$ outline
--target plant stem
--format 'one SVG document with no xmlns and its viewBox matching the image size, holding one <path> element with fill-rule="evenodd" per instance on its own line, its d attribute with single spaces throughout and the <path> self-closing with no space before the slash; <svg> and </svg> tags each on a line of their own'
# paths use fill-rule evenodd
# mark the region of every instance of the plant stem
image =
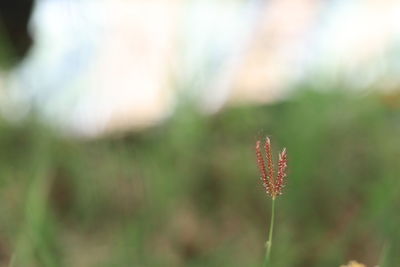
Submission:
<svg viewBox="0 0 400 267">
<path fill-rule="evenodd" d="M 275 197 L 272 198 L 271 218 L 270 224 L 269 235 L 268 240 L 265 245 L 266 247 L 266 252 L 263 266 L 266 267 L 268 266 L 268 263 L 270 263 L 270 255 L 272 244 L 272 240 L 274 223 L 275 205 Z"/>
</svg>

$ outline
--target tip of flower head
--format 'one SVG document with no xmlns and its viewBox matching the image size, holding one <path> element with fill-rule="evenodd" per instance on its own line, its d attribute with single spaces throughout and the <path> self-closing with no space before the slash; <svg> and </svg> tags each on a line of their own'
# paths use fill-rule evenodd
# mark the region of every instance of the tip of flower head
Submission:
<svg viewBox="0 0 400 267">
<path fill-rule="evenodd" d="M 266 144 L 267 142 L 270 146 L 271 142 L 269 137 L 268 137 L 266 137 Z"/>
<path fill-rule="evenodd" d="M 283 148 L 283 149 L 279 155 L 279 160 L 280 160 L 286 156 L 287 152 L 286 153 L 286 148 Z"/>
<path fill-rule="evenodd" d="M 257 139 L 256 146 L 257 149 L 260 148 L 261 142 L 262 141 L 258 140 Z"/>
</svg>

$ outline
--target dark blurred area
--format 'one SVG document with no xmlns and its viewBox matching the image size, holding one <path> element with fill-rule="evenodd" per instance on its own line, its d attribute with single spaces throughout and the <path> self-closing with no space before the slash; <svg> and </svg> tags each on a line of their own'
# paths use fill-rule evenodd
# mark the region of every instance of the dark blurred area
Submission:
<svg viewBox="0 0 400 267">
<path fill-rule="evenodd" d="M 332 27 L 320 28 L 328 22 L 322 18 L 314 25 L 309 21 L 321 14 L 362 16 L 342 1 L 221 1 L 207 3 L 199 1 L 156 1 L 150 4 L 139 1 L 114 2 L 68 1 L 35 1 L 38 7 L 34 11 L 32 1 L 4 1 L 0 3 L 0 65 L 5 66 L 0 73 L 0 251 L 0 266 L 16 267 L 201 266 L 261 266 L 269 227 L 270 200 L 259 181 L 254 144 L 267 136 L 271 138 L 275 154 L 284 146 L 288 152 L 288 185 L 276 204 L 276 219 L 271 267 L 343 266 L 352 259 L 364 263 L 345 267 L 398 267 L 400 260 L 400 164 L 400 95 L 396 78 L 396 44 L 390 43 L 386 57 L 369 57 L 367 48 L 355 55 L 368 54 L 367 61 L 331 56 L 339 62 L 349 61 L 348 72 L 340 73 L 326 65 L 322 73 L 288 59 L 293 56 L 298 60 L 303 50 L 319 53 L 321 62 L 330 57 L 311 45 L 311 33 L 329 33 Z M 367 0 L 361 8 L 370 17 L 383 17 L 392 0 L 376 9 L 377 2 Z M 188 28 L 180 36 L 185 42 L 172 45 L 169 34 L 175 36 L 177 18 L 184 18 Z M 172 61 L 181 73 L 165 79 L 165 72 L 170 73 L 164 61 Z M 285 73 L 289 70 L 311 74 L 297 79 Z M 236 29 L 250 39 L 242 43 L 234 33 Z M 294 21 L 283 19 L 288 14 L 296 14 Z M 223 35 L 215 34 L 214 29 L 229 30 Z M 29 29 L 36 34 L 32 45 Z M 193 73 L 181 71 L 186 65 Z M 339 37 L 330 41 L 344 43 Z M 379 38 L 372 34 L 371 43 Z M 324 37 L 315 42 L 325 43 Z"/>
<path fill-rule="evenodd" d="M 18 0 L 14 1 L 0 1 L 0 34 L 3 40 L 1 48 L 5 42 L 7 44 L 6 51 L 2 51 L 0 63 L 8 62 L 8 64 L 14 64 L 25 56 L 32 43 L 32 39 L 28 30 L 28 22 L 32 12 L 33 4 L 33 0 Z"/>
</svg>

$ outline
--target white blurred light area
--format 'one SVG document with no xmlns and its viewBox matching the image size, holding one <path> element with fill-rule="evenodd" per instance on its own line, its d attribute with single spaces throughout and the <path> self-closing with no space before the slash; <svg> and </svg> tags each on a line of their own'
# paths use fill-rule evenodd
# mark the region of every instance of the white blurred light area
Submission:
<svg viewBox="0 0 400 267">
<path fill-rule="evenodd" d="M 23 90 L 46 117 L 59 122 L 68 130 L 85 135 L 95 135 L 111 127 L 118 128 L 122 124 L 126 127 L 143 127 L 168 116 L 173 104 L 168 79 L 169 66 L 168 62 L 173 52 L 173 40 L 176 29 L 176 9 L 171 3 L 162 5 L 153 2 L 107 1 L 94 1 L 45 0 L 37 2 L 31 23 L 35 44 L 29 56 L 16 72 L 12 90 Z"/>
<path fill-rule="evenodd" d="M 173 114 L 179 96 L 188 96 L 205 112 L 213 113 L 230 104 L 269 102 L 279 99 L 290 93 L 290 88 L 298 82 L 315 76 L 327 81 L 341 77 L 354 86 L 364 88 L 379 81 L 398 81 L 400 67 L 395 58 L 400 38 L 400 2 L 371 0 L 362 1 L 350 0 L 334 1 L 312 0 L 228 0 L 224 1 L 206 0 L 37 0 L 30 26 L 35 43 L 28 56 L 11 74 L 6 83 L 7 93 L 1 95 L 2 111 L 8 117 L 17 117 L 33 108 L 69 133 L 86 136 L 96 136 L 110 131 L 142 128 L 157 124 Z"/>
</svg>

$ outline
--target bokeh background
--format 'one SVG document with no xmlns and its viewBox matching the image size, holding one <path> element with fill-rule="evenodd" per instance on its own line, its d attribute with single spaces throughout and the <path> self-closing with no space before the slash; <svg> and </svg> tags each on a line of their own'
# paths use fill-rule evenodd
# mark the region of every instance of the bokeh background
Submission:
<svg viewBox="0 0 400 267">
<path fill-rule="evenodd" d="M 13 0 L 0 3 L 0 266 L 27 267 L 261 266 L 269 221 L 271 203 L 260 182 L 254 150 L 256 141 L 270 135 L 275 153 L 285 146 L 289 154 L 288 185 L 276 204 L 276 220 L 271 267 L 339 266 L 354 259 L 368 266 L 392 267 L 400 264 L 400 2 L 393 0 L 212 0 Z"/>
</svg>

